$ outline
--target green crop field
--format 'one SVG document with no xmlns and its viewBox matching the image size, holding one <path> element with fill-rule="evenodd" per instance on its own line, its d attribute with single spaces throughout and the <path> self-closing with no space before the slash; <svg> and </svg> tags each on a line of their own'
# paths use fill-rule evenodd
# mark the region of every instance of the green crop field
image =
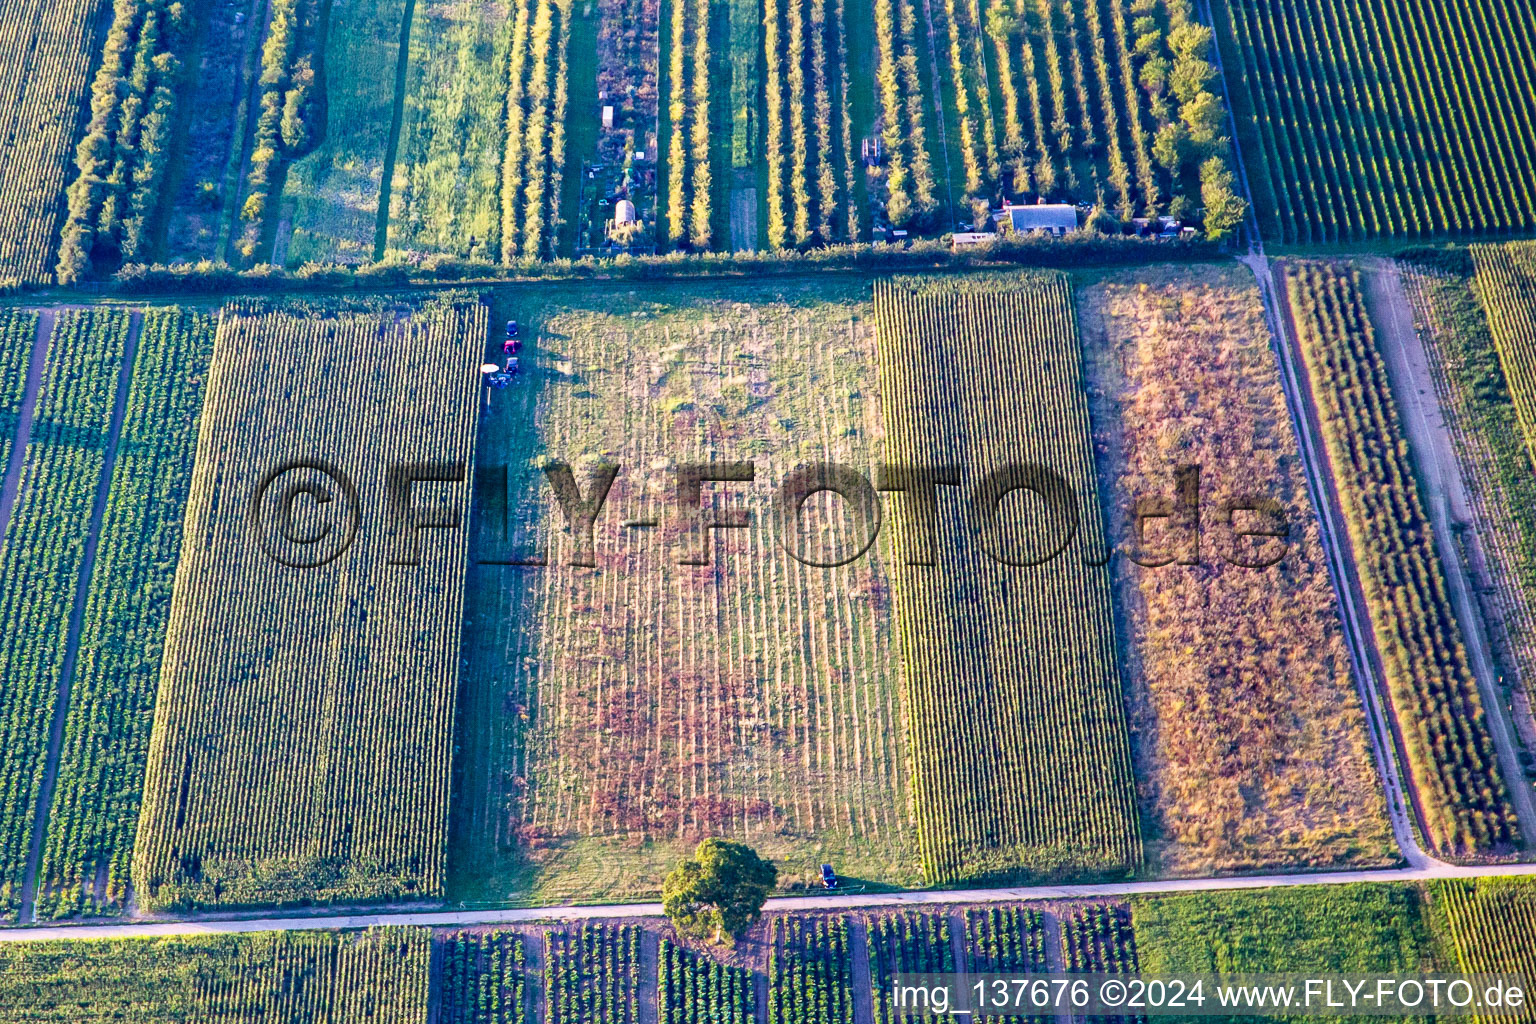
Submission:
<svg viewBox="0 0 1536 1024">
<path fill-rule="evenodd" d="M 494 259 L 502 252 L 502 213 L 499 199 L 506 134 L 507 69 L 514 22 L 505 6 L 468 3 L 422 3 L 414 8 L 402 128 L 390 197 L 388 252 L 440 252 Z"/>
<path fill-rule="evenodd" d="M 911 466 L 952 459 L 969 487 L 1015 463 L 1043 466 L 1063 483 L 1035 482 L 1040 500 L 1000 507 L 996 520 L 948 530 L 922 566 L 921 529 L 896 516 L 895 605 L 901 640 L 918 833 L 925 877 L 934 881 L 995 878 L 1074 867 L 1125 871 L 1141 863 L 1141 849 L 1107 569 L 1103 566 L 1104 532 L 1070 288 L 1062 275 L 1002 275 L 955 280 L 896 279 L 875 284 L 883 414 L 891 462 Z M 1057 541 L 1068 518 L 1077 521 L 1076 533 Z"/>
<path fill-rule="evenodd" d="M 86 546 L 93 502 L 101 478 L 121 362 L 129 332 L 129 315 L 123 311 L 88 310 L 60 312 L 53 326 L 36 413 L 24 452 L 20 488 L 0 549 L 0 576 L 7 582 L 0 594 L 0 636 L 7 638 L 0 650 L 0 914 L 17 911 L 34 828 L 34 813 L 43 777 L 53 710 L 66 657 L 67 632 Z"/>
<path fill-rule="evenodd" d="M 383 928 L 360 932 L 303 932 L 133 940 L 59 941 L 0 945 L 0 1022 L 103 1024 L 108 1021 L 207 1022 L 246 1024 L 286 1020 L 331 1024 L 426 1024 L 431 940 L 426 929 Z"/>
<path fill-rule="evenodd" d="M 1435 883 L 1430 891 L 1434 902 L 1442 911 L 1455 953 L 1457 968 L 1468 973 L 1510 973 L 1529 978 L 1536 973 L 1536 887 L 1529 878 L 1509 877 Z"/>
<path fill-rule="evenodd" d="M 398 495 L 389 466 L 417 466 L 422 479 L 403 499 L 423 508 L 462 506 L 467 490 L 479 386 L 476 369 L 486 329 L 485 306 L 449 293 L 412 308 L 375 302 L 354 308 L 249 305 L 225 309 L 208 385 L 167 636 L 132 874 L 139 905 L 157 906 L 441 894 L 465 547 L 464 532 L 406 529 L 380 519 Z M 308 549 L 299 541 L 334 536 L 335 548 Z M 280 479 L 284 498 L 265 500 Z M 294 509 L 299 492 L 313 498 Z"/>
<path fill-rule="evenodd" d="M 1451 5 L 1431 0 L 1301 0 L 1216 0 L 1217 22 L 1255 206 L 1264 237 L 1291 243 L 1338 244 L 1381 238 L 1527 233 L 1536 228 L 1536 179 L 1532 170 L 1533 133 L 1536 15 L 1522 0 L 1483 0 Z"/>
<path fill-rule="evenodd" d="M 181 547 L 181 527 L 197 440 L 199 413 L 214 342 L 215 320 L 204 312 L 162 307 L 144 312 L 129 392 L 83 617 L 58 770 L 39 871 L 39 916 L 121 909 L 126 899 L 134 835 L 176 563 Z"/>
<path fill-rule="evenodd" d="M 1391 696 L 1397 742 L 1404 753 L 1429 842 L 1449 853 L 1499 850 L 1517 842 L 1518 830 L 1485 720 L 1485 713 L 1440 565 L 1423 498 L 1409 464 L 1402 429 L 1373 327 L 1366 315 L 1358 273 L 1325 264 L 1298 264 L 1288 272 L 1290 300 L 1323 433 L 1336 475 L 1354 557 Z"/>
<path fill-rule="evenodd" d="M 285 253 L 285 261 L 296 264 L 312 261 L 356 264 L 374 261 L 379 231 L 379 209 L 386 179 L 392 179 L 390 139 L 398 124 L 397 66 L 414 0 L 386 0 L 380 3 L 334 0 L 329 6 L 323 60 L 325 68 L 324 131 L 313 151 L 301 156 L 289 167 L 281 196 L 266 214 L 276 234 L 274 254 Z"/>
</svg>

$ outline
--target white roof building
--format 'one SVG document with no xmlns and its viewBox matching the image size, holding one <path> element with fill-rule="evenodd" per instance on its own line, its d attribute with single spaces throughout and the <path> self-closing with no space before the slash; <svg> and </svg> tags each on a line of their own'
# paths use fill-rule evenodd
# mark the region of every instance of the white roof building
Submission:
<svg viewBox="0 0 1536 1024">
<path fill-rule="evenodd" d="M 1005 204 L 1003 211 L 1009 228 L 1015 233 L 1032 233 L 1039 232 L 1059 236 L 1078 230 L 1077 209 L 1070 204 L 1050 204 L 1038 203 L 1031 205 L 1019 205 Z"/>
<path fill-rule="evenodd" d="M 633 203 L 627 199 L 619 199 L 614 206 L 614 219 L 615 225 L 620 225 L 632 223 L 637 219 L 636 209 Z"/>
</svg>

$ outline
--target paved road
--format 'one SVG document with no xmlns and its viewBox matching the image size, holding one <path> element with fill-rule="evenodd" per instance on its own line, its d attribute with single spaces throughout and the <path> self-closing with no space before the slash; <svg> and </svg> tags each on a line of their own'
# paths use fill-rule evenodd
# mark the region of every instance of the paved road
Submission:
<svg viewBox="0 0 1536 1024">
<path fill-rule="evenodd" d="M 787 897 L 771 899 L 765 909 L 771 912 L 833 911 L 885 907 L 935 906 L 1042 900 L 1106 899 L 1146 894 L 1237 890 L 1305 885 L 1334 885 L 1362 882 L 1400 882 L 1507 875 L 1536 876 L 1536 864 L 1466 867 L 1437 863 L 1432 867 L 1195 879 L 1173 879 L 1090 884 Z M 378 925 L 443 927 L 516 924 L 542 921 L 661 917 L 663 908 L 658 902 L 616 905 L 565 906 L 492 910 L 403 910 L 330 916 L 264 917 L 233 920 L 180 919 L 111 924 L 86 924 L 0 929 L 0 942 L 90 938 L 130 938 L 279 931 L 355 929 Z"/>
</svg>

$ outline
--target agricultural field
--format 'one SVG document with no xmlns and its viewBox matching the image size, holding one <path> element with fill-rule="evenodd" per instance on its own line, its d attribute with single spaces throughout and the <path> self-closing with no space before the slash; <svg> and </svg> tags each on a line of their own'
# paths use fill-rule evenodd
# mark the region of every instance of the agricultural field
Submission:
<svg viewBox="0 0 1536 1024">
<path fill-rule="evenodd" d="M 851 957 L 848 917 L 840 916 L 787 916 L 770 919 L 767 961 L 768 1017 L 771 1024 L 811 1024 L 825 1020 L 852 1020 L 854 1015 L 853 968 Z"/>
<path fill-rule="evenodd" d="M 1536 100 L 1530 84 L 1536 71 L 1536 14 L 1521 0 L 1480 0 L 1465 4 L 1331 0 L 1216 0 L 1212 5 L 1261 233 L 1268 239 L 1303 245 L 1341 245 L 1377 239 L 1523 234 L 1536 229 L 1536 182 L 1531 154 L 1536 150 Z"/>
<path fill-rule="evenodd" d="M 0 67 L 6 69 L 0 91 L 0 179 L 0 283 L 47 284 L 53 280 L 55 233 L 64 210 L 61 197 L 68 179 L 77 121 L 93 57 L 93 26 L 103 6 L 98 0 L 68 0 L 55 4 L 38 4 L 20 0 L 6 0 L 0 7 Z"/>
<path fill-rule="evenodd" d="M 1327 264 L 1302 262 L 1287 269 L 1289 300 L 1340 499 L 1364 599 L 1391 700 L 1394 735 L 1406 762 L 1417 810 L 1432 847 L 1446 854 L 1498 853 L 1518 843 L 1518 829 L 1490 736 L 1482 702 L 1453 609 L 1422 496 L 1407 457 L 1406 441 L 1372 325 L 1366 314 L 1358 272 Z"/>
<path fill-rule="evenodd" d="M 125 900 L 164 637 L 198 432 L 198 419 L 215 336 L 216 320 L 205 312 L 172 307 L 144 310 L 96 553 L 83 611 L 57 770 L 40 864 L 37 904 L 39 917 L 120 910 Z"/>
<path fill-rule="evenodd" d="M 1449 932 L 1457 969 L 1471 973 L 1517 973 L 1530 978 L 1536 971 L 1536 887 L 1529 878 L 1514 877 L 1438 882 L 1430 890 L 1433 903 L 1444 916 L 1444 929 Z"/>
<path fill-rule="evenodd" d="M 331 262 L 353 264 L 370 263 L 378 257 L 390 202 L 388 188 L 399 130 L 398 81 L 414 0 L 384 0 L 375 4 L 354 0 L 330 0 L 322 53 L 315 48 L 311 31 L 300 31 L 310 0 L 289 0 L 293 38 L 268 32 L 263 52 L 271 53 L 274 38 L 283 40 L 279 52 L 293 55 L 288 62 L 263 61 L 265 76 L 278 78 L 262 101 L 268 108 L 281 110 L 298 84 L 282 86 L 305 70 L 301 61 L 325 66 L 324 97 L 311 99 L 310 125 L 288 139 L 281 138 L 281 123 L 258 124 L 241 217 L 247 222 L 243 256 L 248 260 L 270 249 L 273 263 Z M 264 197 L 260 207 L 251 208 L 252 196 Z"/>
<path fill-rule="evenodd" d="M 925 880 L 933 882 L 1011 878 L 1066 869 L 1122 872 L 1140 865 L 1142 853 L 1111 601 L 1111 588 L 1076 324 L 1068 280 L 1060 275 L 1016 274 L 953 279 L 895 279 L 874 285 L 880 380 L 888 459 L 896 465 L 925 465 L 940 457 L 959 467 L 958 479 L 975 489 L 987 478 L 999 489 L 996 517 L 924 539 L 922 527 L 896 515 L 893 531 L 900 552 L 893 574 L 920 850 Z M 1042 500 L 1001 504 L 1002 489 L 1028 486 Z M 1045 466 L 1056 478 L 1016 478 L 1009 465 Z M 960 512 L 941 500 L 940 525 Z"/>
<path fill-rule="evenodd" d="M 47 760 L 51 722 L 67 654 L 67 632 L 82 567 L 93 504 L 102 474 L 122 359 L 129 340 L 130 314 L 114 310 L 66 310 L 55 314 L 35 416 L 23 454 L 19 491 L 0 548 L 0 635 L 8 638 L 0 651 L 0 873 L 0 916 L 17 912 L 34 832 L 34 817 Z M 31 317 L 17 314 L 23 326 Z"/>
<path fill-rule="evenodd" d="M 11 308 L 0 311 L 0 475 L 9 464 L 24 402 L 30 362 L 38 326 L 38 315 L 32 311 Z M 0 521 L 0 532 L 6 525 Z"/>
<path fill-rule="evenodd" d="M 466 3 L 417 3 L 413 12 L 401 134 L 391 189 L 387 255 L 445 252 L 466 257 L 498 259 L 502 252 L 502 210 L 499 198 L 506 145 L 507 70 L 516 22 L 508 5 Z"/>
<path fill-rule="evenodd" d="M 514 891 L 545 900 L 654 894 L 673 863 L 708 834 L 740 838 L 779 863 L 782 884 L 807 881 L 830 859 L 850 877 L 909 884 L 920 880 L 903 780 L 903 733 L 886 552 L 879 544 L 845 567 L 805 566 L 785 553 L 772 512 L 772 498 L 795 465 L 822 458 L 868 468 L 881 428 L 867 281 L 830 279 L 818 282 L 609 288 L 562 297 L 543 290 L 522 290 L 497 302 L 496 320 L 517 318 L 526 341 L 517 384 L 494 395 L 481 422 L 477 484 L 483 516 L 475 528 L 466 590 L 465 683 L 458 720 L 459 765 L 450 851 L 450 895 L 483 900 Z M 754 481 L 700 486 L 711 508 L 746 510 L 747 529 L 713 531 L 704 565 L 697 539 L 670 513 L 679 464 L 752 460 Z M 556 460 L 569 464 L 581 494 L 590 495 L 601 464 L 618 466 L 582 567 L 543 471 Z M 845 551 L 855 534 L 836 504 L 810 502 L 801 516 L 805 542 L 813 553 Z"/>
<path fill-rule="evenodd" d="M 533 992 L 530 986 L 530 962 L 527 943 L 523 936 L 514 932 L 492 931 L 486 932 L 465 931 L 436 935 L 435 974 L 433 988 L 433 1019 L 443 1024 L 529 1024 Z"/>
<path fill-rule="evenodd" d="M 278 1020 L 301 1020 L 325 1024 L 426 1024 L 431 956 L 429 931 L 411 928 L 380 928 L 362 932 L 281 932 L 141 940 L 56 941 L 0 945 L 0 1022 L 91 1024 L 108 1021 L 217 1021 L 223 1024 L 255 1024 Z"/>
<path fill-rule="evenodd" d="M 904 1013 L 894 1004 L 895 975 L 901 973 L 954 973 L 957 968 L 948 915 L 909 912 L 866 918 L 871 993 L 876 1024 L 900 1024 L 921 1019 L 919 1015 Z"/>
<path fill-rule="evenodd" d="M 657 998 L 659 1024 L 756 1024 L 756 1006 L 752 971 L 702 956 L 663 937 L 659 943 L 658 982 Z"/>
<path fill-rule="evenodd" d="M 576 928 L 551 930 L 545 933 L 544 989 L 548 1024 L 635 1024 L 639 1021 L 640 952 L 643 930 L 639 925 L 586 924 Z"/>
<path fill-rule="evenodd" d="M 445 293 L 412 306 L 380 299 L 225 307 L 208 380 L 162 666 L 131 877 L 139 906 L 154 907 L 439 895 L 442 891 L 466 539 L 463 530 L 428 529 L 466 501 L 487 309 L 470 295 Z M 411 526 L 378 520 L 392 506 Z"/>
<path fill-rule="evenodd" d="M 1531 717 L 1530 695 L 1536 685 L 1536 474 L 1514 387 L 1518 345 L 1506 319 L 1496 335 L 1492 325 L 1494 312 L 1519 308 L 1508 303 L 1519 294 L 1499 288 L 1493 268 L 1506 264 L 1504 247 L 1488 246 L 1473 251 L 1453 250 L 1398 265 L 1433 374 L 1440 407 L 1445 414 L 1466 483 L 1487 586 L 1479 587 L 1482 614 L 1499 664 L 1508 677 L 1512 718 L 1528 749 L 1536 748 L 1536 724 Z"/>
<path fill-rule="evenodd" d="M 1246 268 L 1156 269 L 1108 273 L 1079 293 L 1078 306 L 1095 403 L 1095 422 L 1110 489 L 1111 528 L 1120 551 L 1118 587 L 1129 619 L 1130 699 L 1138 784 L 1153 827 L 1146 839 L 1149 859 L 1165 872 L 1202 874 L 1269 867 L 1391 863 L 1397 858 L 1337 610 L 1255 281 Z M 1146 544 L 1137 546 L 1132 511 L 1138 499 L 1174 494 L 1176 468 L 1198 465 L 1199 521 L 1175 518 L 1148 525 Z M 1244 522 L 1236 507 L 1272 501 L 1281 521 Z M 1237 537 L 1234 529 L 1280 530 L 1285 540 Z"/>
<path fill-rule="evenodd" d="M 1308 886 L 1280 889 L 1138 897 L 1130 903 L 1141 970 L 1148 973 L 1266 973 L 1283 965 L 1289 970 L 1340 973 L 1374 972 L 1413 974 L 1440 967 L 1440 945 L 1425 912 L 1428 900 L 1416 885 L 1356 884 L 1341 886 Z"/>
</svg>

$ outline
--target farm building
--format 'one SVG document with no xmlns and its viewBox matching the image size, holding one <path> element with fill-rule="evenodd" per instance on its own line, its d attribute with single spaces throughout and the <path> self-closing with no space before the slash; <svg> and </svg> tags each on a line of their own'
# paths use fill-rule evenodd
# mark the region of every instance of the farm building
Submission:
<svg viewBox="0 0 1536 1024">
<path fill-rule="evenodd" d="M 1005 203 L 1001 212 L 993 217 L 1003 230 L 1022 234 L 1039 233 L 1061 236 L 1077 230 L 1077 210 L 1070 204 L 1048 204 L 1041 202 L 1031 205 L 1017 205 Z"/>
<path fill-rule="evenodd" d="M 614 225 L 621 225 L 635 222 L 637 218 L 635 204 L 627 199 L 619 199 L 614 206 Z"/>
<path fill-rule="evenodd" d="M 995 240 L 997 235 L 990 232 L 955 232 L 952 236 L 952 249 L 956 250 L 986 244 Z"/>
</svg>

